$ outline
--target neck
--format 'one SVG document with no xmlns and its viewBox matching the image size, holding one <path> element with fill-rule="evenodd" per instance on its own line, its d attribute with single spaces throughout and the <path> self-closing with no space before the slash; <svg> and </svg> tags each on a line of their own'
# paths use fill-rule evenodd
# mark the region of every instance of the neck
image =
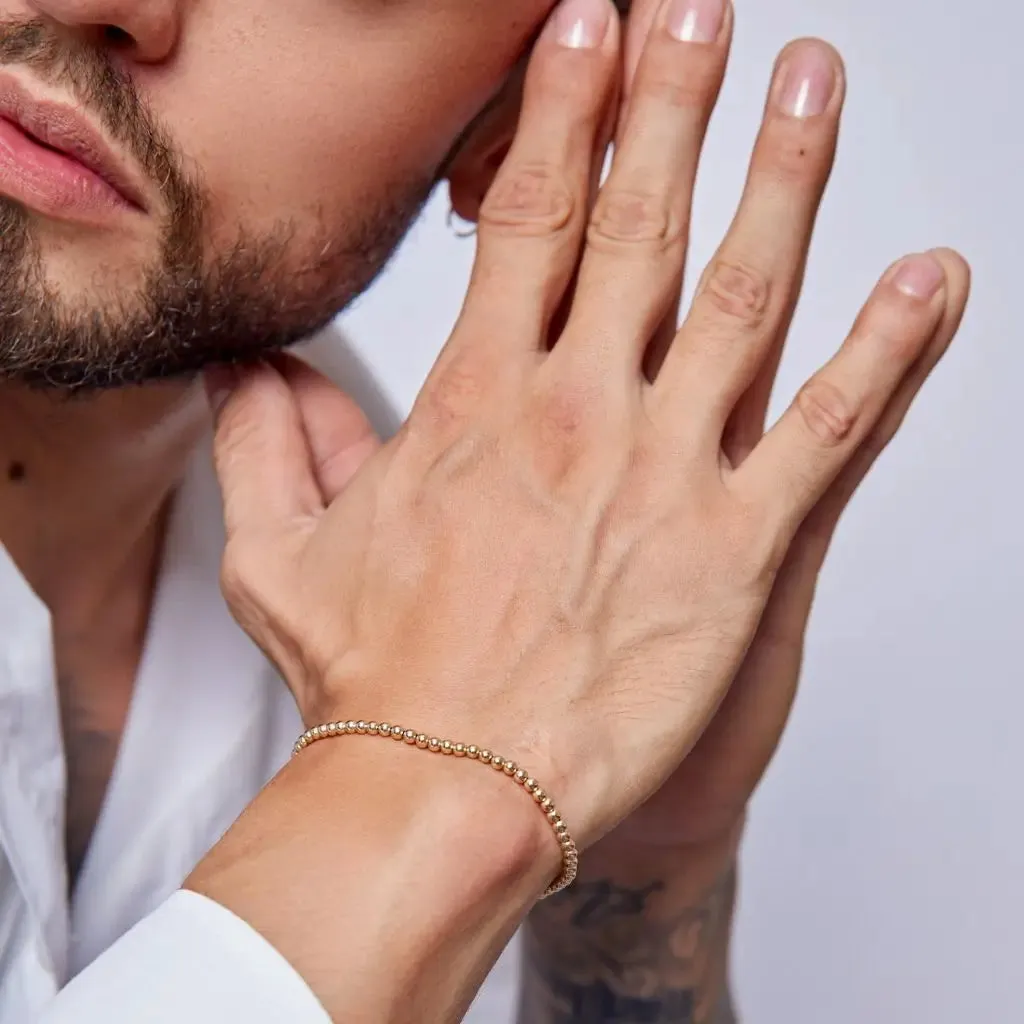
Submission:
<svg viewBox="0 0 1024 1024">
<path fill-rule="evenodd" d="M 125 608 L 125 604 L 146 604 L 161 540 L 163 512 L 207 419 L 196 388 L 179 384 L 150 386 L 78 399 L 4 384 L 0 389 L 0 539 L 34 591 L 50 609 L 56 625 L 95 626 L 104 609 Z"/>
</svg>

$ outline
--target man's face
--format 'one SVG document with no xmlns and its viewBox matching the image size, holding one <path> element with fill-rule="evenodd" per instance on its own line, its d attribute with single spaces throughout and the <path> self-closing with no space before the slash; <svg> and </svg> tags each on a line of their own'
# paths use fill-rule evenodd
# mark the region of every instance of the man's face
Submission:
<svg viewBox="0 0 1024 1024">
<path fill-rule="evenodd" d="M 297 340 L 318 328 L 369 284 L 420 209 L 459 133 L 499 87 L 553 0 L 4 0 L 0 0 L 0 375 L 38 384 L 88 388 L 133 383 L 195 371 L 210 361 L 249 356 Z"/>
</svg>

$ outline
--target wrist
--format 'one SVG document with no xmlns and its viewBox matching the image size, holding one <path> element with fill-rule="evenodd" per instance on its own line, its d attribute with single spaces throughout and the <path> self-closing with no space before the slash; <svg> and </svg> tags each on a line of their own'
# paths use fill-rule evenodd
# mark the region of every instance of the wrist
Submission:
<svg viewBox="0 0 1024 1024">
<path fill-rule="evenodd" d="M 678 882 L 688 888 L 692 886 L 697 890 L 732 869 L 737 860 L 746 820 L 744 816 L 729 829 L 694 841 L 683 843 L 663 844 L 631 839 L 627 830 L 615 830 L 587 851 L 580 861 L 579 878 L 584 881 L 609 878 L 632 881 L 639 885 L 654 879 L 664 882 Z"/>
<path fill-rule="evenodd" d="M 561 864 L 558 849 L 542 812 L 510 779 L 475 764 L 365 737 L 343 737 L 314 744 L 286 767 L 188 881 L 188 886 L 222 903 L 256 928 L 296 967 L 330 1012 L 387 1021 L 411 1000 L 431 999 L 429 1017 L 443 1020 L 471 999 L 476 985 Z"/>
</svg>

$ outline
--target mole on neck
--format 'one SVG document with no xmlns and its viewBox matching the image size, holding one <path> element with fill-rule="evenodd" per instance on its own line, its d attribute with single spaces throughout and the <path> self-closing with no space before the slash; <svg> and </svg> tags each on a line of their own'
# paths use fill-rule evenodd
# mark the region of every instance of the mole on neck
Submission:
<svg viewBox="0 0 1024 1024">
<path fill-rule="evenodd" d="M 22 482 L 26 479 L 27 473 L 26 467 L 24 463 L 20 461 L 12 461 L 8 467 L 7 474 L 9 481 L 16 483 Z"/>
</svg>

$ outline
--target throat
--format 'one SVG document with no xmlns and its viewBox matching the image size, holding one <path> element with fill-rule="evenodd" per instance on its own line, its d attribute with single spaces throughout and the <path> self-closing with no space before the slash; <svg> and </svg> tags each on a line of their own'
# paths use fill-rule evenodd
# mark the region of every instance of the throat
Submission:
<svg viewBox="0 0 1024 1024">
<path fill-rule="evenodd" d="M 160 515 L 149 538 L 98 603 L 89 607 L 89 614 L 82 616 L 53 615 L 54 652 L 66 769 L 65 837 L 69 887 L 73 891 L 83 868 L 112 783 L 129 718 L 146 641 L 163 544 L 165 515 Z"/>
<path fill-rule="evenodd" d="M 50 615 L 66 765 L 66 840 L 69 874 L 73 885 L 82 870 L 114 776 L 147 632 L 169 508 L 200 436 L 208 429 L 208 413 L 199 387 L 183 382 L 73 398 L 48 392 L 32 391 L 7 381 L 0 383 L 0 455 L 7 477 L 0 476 L 0 542 Z"/>
<path fill-rule="evenodd" d="M 108 676 L 99 681 L 65 675 L 58 681 L 66 766 L 65 843 L 69 890 L 73 891 L 79 879 L 113 775 L 130 708 L 134 677 L 125 673 L 120 677 Z"/>
</svg>

